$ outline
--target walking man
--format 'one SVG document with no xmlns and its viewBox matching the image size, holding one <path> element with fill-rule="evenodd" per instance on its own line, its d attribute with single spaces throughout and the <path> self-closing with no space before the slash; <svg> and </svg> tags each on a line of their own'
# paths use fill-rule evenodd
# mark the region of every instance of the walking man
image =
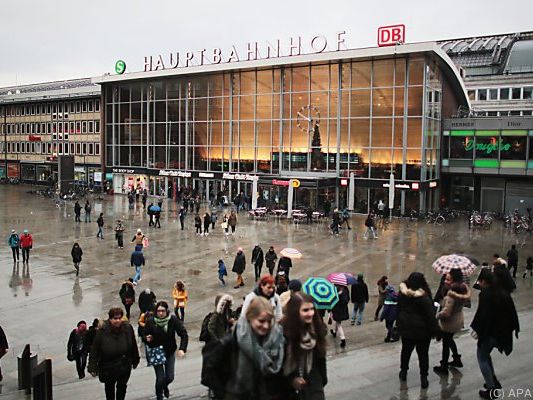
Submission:
<svg viewBox="0 0 533 400">
<path fill-rule="evenodd" d="M 245 256 L 241 247 L 239 247 L 236 255 L 232 269 L 232 273 L 233 272 L 237 274 L 236 286 L 233 288 L 237 289 L 242 286 L 244 286 L 244 281 L 242 277 L 243 271 L 244 273 L 246 263 Z"/>
<path fill-rule="evenodd" d="M 516 245 L 513 244 L 511 248 L 507 253 L 507 262 L 509 270 L 510 272 L 512 269 L 512 277 L 516 279 L 516 275 L 518 264 L 518 252 L 516 248 Z"/>
<path fill-rule="evenodd" d="M 369 300 L 368 287 L 364 281 L 363 274 L 359 273 L 357 276 L 357 283 L 351 286 L 351 301 L 353 304 L 353 311 L 351 321 L 351 325 L 355 324 L 357 318 L 357 325 L 361 325 L 363 320 L 363 312 L 365 308 L 366 304 Z"/>
<path fill-rule="evenodd" d="M 19 253 L 20 239 L 18 235 L 14 229 L 13 229 L 10 236 L 8 240 L 8 243 L 12 251 L 14 263 L 15 262 L 19 261 Z"/>
<path fill-rule="evenodd" d="M 97 218 L 98 232 L 96 236 L 98 238 L 104 239 L 103 232 L 104 221 L 103 217 L 103 213 L 100 213 L 98 220 Z"/>
<path fill-rule="evenodd" d="M 23 232 L 23 234 L 20 238 L 20 246 L 22 250 L 23 262 L 23 263 L 27 263 L 29 262 L 29 258 L 30 250 L 31 249 L 33 245 L 33 241 L 32 236 L 28 231 L 26 228 Z"/>
<path fill-rule="evenodd" d="M 181 206 L 179 213 L 179 219 L 181 227 L 181 230 L 184 230 L 184 224 L 185 216 L 186 212 L 184 206 Z"/>
<path fill-rule="evenodd" d="M 80 219 L 81 211 L 81 207 L 78 201 L 76 201 L 74 206 L 75 218 L 75 222 L 81 222 L 81 217 Z"/>
<path fill-rule="evenodd" d="M 137 282 L 141 280 L 141 269 L 145 264 L 145 259 L 142 250 L 142 246 L 136 245 L 135 250 L 136 251 L 132 252 L 130 261 L 132 268 L 134 265 L 136 273 L 133 278 L 133 284 L 137 286 Z"/>
<path fill-rule="evenodd" d="M 122 249 L 124 244 L 123 245 L 124 230 L 125 230 L 121 220 L 118 220 L 115 229 L 115 234 L 117 242 L 118 248 Z"/>
<path fill-rule="evenodd" d="M 88 200 L 87 200 L 84 208 L 85 210 L 85 223 L 90 222 L 91 222 L 91 214 L 92 208 Z"/>
<path fill-rule="evenodd" d="M 258 281 L 261 275 L 262 266 L 264 261 L 264 254 L 262 248 L 261 248 L 258 243 L 254 248 L 252 252 L 252 256 L 251 260 L 254 265 L 255 279 L 255 281 Z"/>
</svg>

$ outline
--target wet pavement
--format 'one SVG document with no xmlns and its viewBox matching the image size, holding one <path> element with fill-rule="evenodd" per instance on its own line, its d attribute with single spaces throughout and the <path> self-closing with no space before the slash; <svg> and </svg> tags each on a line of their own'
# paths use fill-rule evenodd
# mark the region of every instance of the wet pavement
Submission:
<svg viewBox="0 0 533 400">
<path fill-rule="evenodd" d="M 482 380 L 476 363 L 474 343 L 467 334 L 459 339 L 468 360 L 461 376 L 455 374 L 443 383 L 433 374 L 428 391 L 420 391 L 415 369 L 408 380 L 409 388 L 401 387 L 397 381 L 399 345 L 383 345 L 384 325 L 372 321 L 377 297 L 375 283 L 384 273 L 395 286 L 411 272 L 417 270 L 425 273 L 433 290 L 437 287 L 439 276 L 432 271 L 431 262 L 443 253 L 465 252 L 482 261 L 489 261 L 494 251 L 504 255 L 511 244 L 518 244 L 520 259 L 520 275 L 527 255 L 533 255 L 533 240 L 529 237 L 512 235 L 498 222 L 489 230 L 469 231 L 464 219 L 442 226 L 396 220 L 374 240 L 364 240 L 364 216 L 352 217 L 352 230 L 343 230 L 337 238 L 328 234 L 327 224 L 294 225 L 285 220 L 252 221 L 244 212 L 239 213 L 236 235 L 225 238 L 219 224 L 208 237 L 199 237 L 194 234 L 192 215 L 187 215 L 185 231 L 180 231 L 176 203 L 163 204 L 162 229 L 149 228 L 147 216 L 142 207 L 129 211 L 124 196 L 107 197 L 93 204 L 92 221 L 103 211 L 106 224 L 104 241 L 96 238 L 97 223 L 74 223 L 73 202 L 57 209 L 53 200 L 28 193 L 29 187 L 1 185 L 0 190 L 0 229 L 6 240 L 0 254 L 0 323 L 8 336 L 11 350 L 2 360 L 4 375 L 0 398 L 21 399 L 26 397 L 17 391 L 16 357 L 28 342 L 41 360 L 49 356 L 53 361 L 54 397 L 60 399 L 94 399 L 103 397 L 103 387 L 94 379 L 77 380 L 74 364 L 66 361 L 66 343 L 71 330 L 81 318 L 89 322 L 96 317 L 104 317 L 111 306 L 120 305 L 118 294 L 121 283 L 134 274 L 128 260 L 132 249 L 130 240 L 139 226 L 150 239 L 150 247 L 145 250 L 147 264 L 136 294 L 146 288 L 152 289 L 159 299 L 171 300 L 172 285 L 178 279 L 184 280 L 190 293 L 185 320 L 190 337 L 188 357 L 177 362 L 175 382 L 171 386 L 172 398 L 197 398 L 206 392 L 199 384 L 200 357 L 199 326 L 204 316 L 214 305 L 214 296 L 220 292 L 231 293 L 237 301 L 253 288 L 253 267 L 250 262 L 252 247 L 259 242 L 265 252 L 271 244 L 279 251 L 285 247 L 295 247 L 303 253 L 303 258 L 295 261 L 291 277 L 304 279 L 309 276 L 324 276 L 333 271 L 363 272 L 372 294 L 362 326 L 346 326 L 347 348 L 342 350 L 332 341 L 329 347 L 330 383 L 327 388 L 328 398 L 412 399 L 417 398 L 475 399 Z M 500 377 L 518 388 L 533 380 L 529 352 L 533 345 L 533 279 L 518 278 L 515 298 L 523 324 L 522 334 L 511 357 L 496 356 L 496 368 Z M 35 238 L 28 268 L 14 263 L 6 241 L 12 228 L 20 232 L 28 228 Z M 154 379 L 152 369 L 141 366 L 132 374 L 128 399 L 146 399 L 152 395 Z M 231 266 L 238 247 L 243 247 L 247 258 L 244 288 L 235 290 Z M 76 239 L 84 251 L 80 275 L 76 277 L 69 251 Z M 112 228 L 118 218 L 125 220 L 125 249 L 117 249 Z M 229 274 L 226 288 L 221 288 L 217 278 L 217 262 L 220 257 L 226 262 Z M 433 345 L 430 361 L 437 363 L 440 345 Z M 140 311 L 134 304 L 131 317 L 135 326 Z M 465 320 L 470 321 L 473 310 L 467 310 Z"/>
</svg>

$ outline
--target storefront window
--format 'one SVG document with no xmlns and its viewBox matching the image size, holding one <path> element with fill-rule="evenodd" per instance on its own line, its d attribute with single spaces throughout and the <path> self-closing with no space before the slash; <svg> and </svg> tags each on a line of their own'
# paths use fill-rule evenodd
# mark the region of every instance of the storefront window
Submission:
<svg viewBox="0 0 533 400">
<path fill-rule="evenodd" d="M 474 141 L 474 137 L 450 137 L 450 159 L 472 159 L 473 157 Z"/>
<path fill-rule="evenodd" d="M 21 179 L 23 180 L 34 181 L 36 177 L 35 175 L 36 171 L 35 165 L 22 165 L 21 168 Z"/>
<path fill-rule="evenodd" d="M 476 142 L 475 146 L 476 150 L 475 155 L 476 153 L 476 159 L 498 159 L 498 137 L 476 137 Z"/>
<path fill-rule="evenodd" d="M 526 151 L 527 137 L 523 136 L 519 137 L 510 137 L 502 136 L 500 143 L 500 158 L 503 160 L 526 160 Z"/>
</svg>

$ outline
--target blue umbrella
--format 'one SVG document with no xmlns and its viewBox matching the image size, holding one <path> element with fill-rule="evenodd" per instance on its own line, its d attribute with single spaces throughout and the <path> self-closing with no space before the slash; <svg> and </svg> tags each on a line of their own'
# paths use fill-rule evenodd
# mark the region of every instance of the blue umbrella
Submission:
<svg viewBox="0 0 533 400">
<path fill-rule="evenodd" d="M 301 289 L 307 294 L 313 298 L 315 307 L 318 309 L 322 309 L 329 310 L 333 308 L 339 300 L 337 290 L 333 284 L 324 278 L 319 278 L 311 277 L 306 280 Z"/>
<path fill-rule="evenodd" d="M 161 208 L 159 206 L 155 205 L 154 205 L 150 207 L 150 210 L 154 212 L 160 212 L 161 210 Z"/>
</svg>

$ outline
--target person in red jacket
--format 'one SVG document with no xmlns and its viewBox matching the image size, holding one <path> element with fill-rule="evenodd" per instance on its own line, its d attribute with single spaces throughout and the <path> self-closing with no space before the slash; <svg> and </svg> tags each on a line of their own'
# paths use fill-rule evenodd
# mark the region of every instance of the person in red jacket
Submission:
<svg viewBox="0 0 533 400">
<path fill-rule="evenodd" d="M 33 245 L 33 241 L 32 236 L 28 231 L 29 230 L 25 229 L 20 237 L 20 246 L 22 250 L 23 263 L 28 263 L 29 261 L 29 257 L 30 249 L 31 249 Z"/>
</svg>

